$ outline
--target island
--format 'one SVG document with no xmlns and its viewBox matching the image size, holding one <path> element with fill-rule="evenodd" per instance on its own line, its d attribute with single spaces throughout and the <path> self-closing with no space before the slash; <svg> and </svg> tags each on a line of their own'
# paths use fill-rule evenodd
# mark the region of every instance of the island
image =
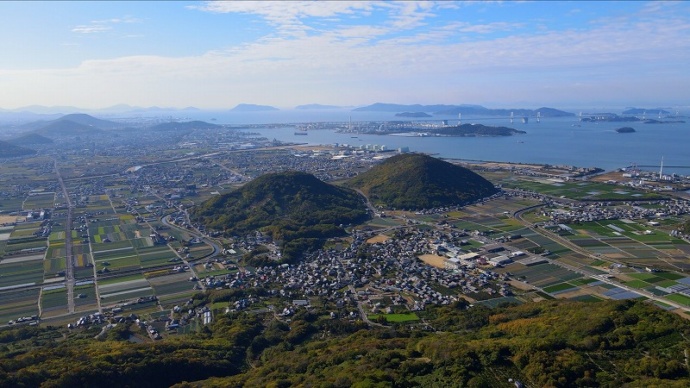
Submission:
<svg viewBox="0 0 690 388">
<path fill-rule="evenodd" d="M 280 109 L 271 106 L 252 104 L 239 104 L 229 111 L 236 112 L 255 112 L 272 111 L 276 111 Z"/>
<path fill-rule="evenodd" d="M 419 118 L 427 118 L 432 117 L 432 116 L 424 112 L 402 112 L 400 113 L 395 114 L 396 117 Z"/>
<path fill-rule="evenodd" d="M 616 132 L 621 133 L 632 133 L 636 132 L 634 128 L 630 127 L 623 127 L 616 129 Z"/>
</svg>

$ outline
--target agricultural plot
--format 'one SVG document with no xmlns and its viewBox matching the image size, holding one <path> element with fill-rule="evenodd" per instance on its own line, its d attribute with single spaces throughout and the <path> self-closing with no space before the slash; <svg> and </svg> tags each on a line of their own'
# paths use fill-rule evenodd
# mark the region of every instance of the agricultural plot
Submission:
<svg viewBox="0 0 690 388">
<path fill-rule="evenodd" d="M 213 252 L 213 248 L 206 244 L 199 244 L 191 247 L 190 252 L 189 252 L 191 257 L 196 258 L 202 258 L 212 253 Z"/>
<path fill-rule="evenodd" d="M 582 275 L 565 269 L 555 265 L 547 263 L 540 264 L 528 267 L 518 263 L 514 263 L 504 267 L 512 273 L 515 278 L 523 280 L 528 283 L 540 288 L 548 287 L 548 286 L 566 282 L 577 279 L 582 278 Z"/>
<path fill-rule="evenodd" d="M 97 305 L 95 287 L 92 281 L 90 281 L 83 284 L 78 284 L 74 289 L 74 293 L 75 297 L 74 301 L 75 305 L 75 309 L 78 311 L 85 311 L 97 309 Z"/>
<path fill-rule="evenodd" d="M 33 237 L 35 232 L 39 231 L 40 227 L 40 222 L 28 222 L 26 223 L 17 224 L 13 229 L 10 235 L 9 239 L 20 239 Z"/>
<path fill-rule="evenodd" d="M 23 261 L 22 262 L 20 257 L 14 257 L 9 259 L 3 259 L 0 263 L 0 290 L 11 288 L 22 285 L 31 285 L 43 283 L 43 264 L 42 260 L 34 259 L 38 256 L 33 256 L 26 256 L 32 259 Z"/>
<path fill-rule="evenodd" d="M 123 270 L 136 269 L 141 268 L 141 263 L 138 255 L 132 251 L 130 251 L 125 253 L 121 253 L 121 256 L 115 255 L 96 260 L 95 266 L 99 270 L 107 269 L 108 272 Z"/>
<path fill-rule="evenodd" d="M 64 256 L 57 258 L 49 258 L 43 261 L 44 267 L 44 274 L 45 278 L 54 277 L 60 273 L 64 273 L 66 269 L 66 259 Z"/>
<path fill-rule="evenodd" d="M 373 219 L 366 223 L 366 225 L 376 229 L 385 228 L 396 226 L 400 225 L 401 223 L 395 219 L 387 218 L 380 218 L 376 217 L 378 218 L 373 218 Z"/>
<path fill-rule="evenodd" d="M 690 297 L 680 294 L 673 294 L 666 296 L 667 299 L 682 305 L 686 306 L 690 306 Z"/>
<path fill-rule="evenodd" d="M 577 231 L 579 235 L 586 235 L 586 238 L 570 238 L 573 243 L 596 254 L 600 254 L 611 260 L 626 263 L 642 266 L 649 266 L 672 269 L 687 268 L 690 264 L 690 244 L 672 237 L 668 233 L 660 231 L 649 226 L 635 221 L 627 220 L 606 220 L 608 221 L 589 222 L 570 226 Z"/>
<path fill-rule="evenodd" d="M 146 268 L 168 264 L 174 261 L 170 261 L 178 258 L 175 252 L 174 252 L 166 246 L 162 246 L 144 250 L 139 250 L 139 256 L 142 268 Z"/>
<path fill-rule="evenodd" d="M 0 294 L 0 316 L 0 321 L 4 324 L 11 320 L 15 320 L 20 317 L 24 317 L 38 315 L 38 301 L 40 290 L 38 289 L 30 289 L 26 290 L 21 290 L 11 293 L 6 293 Z"/>
<path fill-rule="evenodd" d="M 195 291 L 192 289 L 196 282 L 189 282 L 189 273 L 175 273 L 148 279 L 149 282 L 158 296 L 164 295 L 168 297 L 178 294 L 183 294 L 190 297 Z"/>
<path fill-rule="evenodd" d="M 414 313 L 409 313 L 407 314 L 382 314 L 384 315 L 377 314 L 367 316 L 371 320 L 376 320 L 382 317 L 388 322 L 393 323 L 403 323 L 407 322 L 416 321 L 420 318 Z"/>
<path fill-rule="evenodd" d="M 68 309 L 67 291 L 64 285 L 56 285 L 54 286 L 50 286 L 44 287 L 41 296 L 42 316 L 52 316 L 66 313 Z"/>
<path fill-rule="evenodd" d="M 25 199 L 23 206 L 23 210 L 31 210 L 48 209 L 52 209 L 55 205 L 55 192 L 44 192 L 30 195 Z"/>
<path fill-rule="evenodd" d="M 656 273 L 631 273 L 619 276 L 624 284 L 629 287 L 646 290 L 661 296 L 666 296 L 668 293 L 658 289 L 661 288 L 666 288 L 685 283 L 690 284 L 690 278 L 686 278 L 679 274 L 670 272 L 660 272 Z"/>
<path fill-rule="evenodd" d="M 147 280 L 140 275 L 138 277 L 130 280 L 125 280 L 104 284 L 100 281 L 98 285 L 102 304 L 108 304 L 135 299 L 141 297 L 153 295 L 153 289 Z"/>
<path fill-rule="evenodd" d="M 44 251 L 47 247 L 47 242 L 46 238 L 37 237 L 17 238 L 12 238 L 11 236 L 9 240 L 5 241 L 5 245 L 4 250 L 7 255 L 22 254 L 28 254 L 28 253 Z"/>
<path fill-rule="evenodd" d="M 525 302 L 517 298 L 512 296 L 506 297 L 501 297 L 474 302 L 478 304 L 493 308 L 506 303 L 521 304 Z"/>
<path fill-rule="evenodd" d="M 93 255 L 95 260 L 99 260 L 114 257 L 132 254 L 135 254 L 136 252 L 133 247 L 129 241 L 119 241 L 119 242 L 96 244 L 91 245 Z"/>
<path fill-rule="evenodd" d="M 617 300 L 632 299 L 641 299 L 646 298 L 641 295 L 634 292 L 628 291 L 624 289 L 616 287 L 613 288 L 603 293 L 603 295 L 611 299 Z"/>
<path fill-rule="evenodd" d="M 517 179 L 506 180 L 502 181 L 504 187 L 509 188 L 518 188 L 543 194 L 558 197 L 564 197 L 577 200 L 587 199 L 590 200 L 611 200 L 634 199 L 657 199 L 664 197 L 656 193 L 650 193 L 632 188 L 628 188 L 624 191 L 621 191 L 619 186 L 602 183 L 592 182 L 569 182 L 555 181 L 544 179 L 535 179 L 520 177 Z"/>
</svg>

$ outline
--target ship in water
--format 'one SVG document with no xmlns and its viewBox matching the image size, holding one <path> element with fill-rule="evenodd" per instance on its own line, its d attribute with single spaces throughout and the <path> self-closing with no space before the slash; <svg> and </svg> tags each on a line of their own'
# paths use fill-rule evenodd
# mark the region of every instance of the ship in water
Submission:
<svg viewBox="0 0 690 388">
<path fill-rule="evenodd" d="M 305 127 L 298 127 L 298 131 L 297 129 L 294 133 L 294 135 L 308 135 L 307 128 Z"/>
</svg>

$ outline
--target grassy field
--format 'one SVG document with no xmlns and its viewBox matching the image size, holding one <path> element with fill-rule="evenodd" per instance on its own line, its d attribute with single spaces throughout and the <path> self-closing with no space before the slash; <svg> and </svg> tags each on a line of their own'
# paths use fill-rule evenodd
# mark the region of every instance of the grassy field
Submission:
<svg viewBox="0 0 690 388">
<path fill-rule="evenodd" d="M 381 317 L 385 318 L 386 321 L 392 323 L 401 323 L 415 321 L 419 320 L 419 318 L 416 314 L 412 313 L 406 314 L 373 314 L 368 316 L 369 320 L 375 321 Z"/>
</svg>

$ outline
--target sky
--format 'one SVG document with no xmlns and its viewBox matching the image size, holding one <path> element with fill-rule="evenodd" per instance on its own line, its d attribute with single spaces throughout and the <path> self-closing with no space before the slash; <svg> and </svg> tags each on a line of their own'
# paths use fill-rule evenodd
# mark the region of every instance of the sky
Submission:
<svg viewBox="0 0 690 388">
<path fill-rule="evenodd" d="M 342 106 L 361 106 L 379 102 L 406 104 L 480 104 L 489 107 L 665 106 L 690 106 L 690 2 L 595 1 L 573 2 L 541 1 L 480 1 L 476 2 L 428 1 L 311 1 L 147 2 L 143 1 L 91 2 L 1 1 L 0 8 L 0 109 L 11 110 L 33 105 L 98 109 L 120 104 L 182 108 L 229 109 L 243 102 L 284 108 L 313 103 Z"/>
</svg>

